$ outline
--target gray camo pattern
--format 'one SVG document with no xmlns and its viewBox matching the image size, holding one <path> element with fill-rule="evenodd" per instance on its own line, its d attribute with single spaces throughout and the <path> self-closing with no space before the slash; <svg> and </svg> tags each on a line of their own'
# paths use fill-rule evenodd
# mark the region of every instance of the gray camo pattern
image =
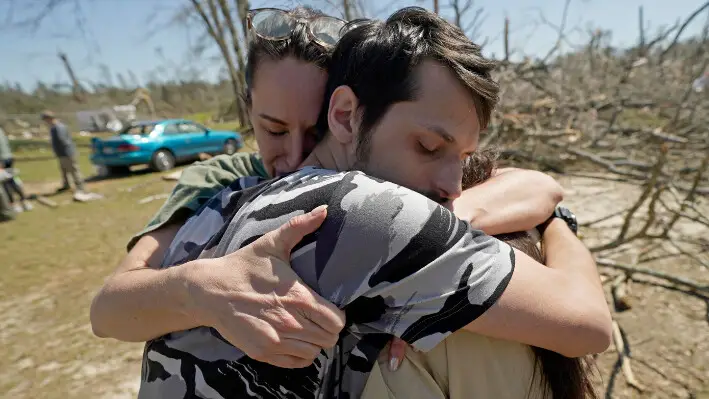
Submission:
<svg viewBox="0 0 709 399">
<path fill-rule="evenodd" d="M 348 324 L 335 348 L 321 352 L 312 366 L 302 369 L 281 369 L 255 361 L 222 338 L 216 330 L 204 327 L 169 334 L 146 343 L 139 398 L 355 398 L 360 396 L 378 354 L 394 334 L 421 351 L 430 350 L 447 336 L 475 319 L 492 305 L 506 287 L 514 267 L 514 254 L 508 245 L 476 230 L 424 196 L 397 185 L 376 179 L 359 172 L 336 172 L 314 168 L 306 168 L 283 178 L 266 181 L 253 177 L 241 178 L 212 198 L 179 230 L 163 261 L 163 268 L 197 259 L 220 257 L 235 251 L 289 220 L 324 203 L 328 204 L 328 217 L 317 233 L 309 236 L 292 252 L 291 263 L 294 270 L 314 290 L 346 311 Z"/>
</svg>

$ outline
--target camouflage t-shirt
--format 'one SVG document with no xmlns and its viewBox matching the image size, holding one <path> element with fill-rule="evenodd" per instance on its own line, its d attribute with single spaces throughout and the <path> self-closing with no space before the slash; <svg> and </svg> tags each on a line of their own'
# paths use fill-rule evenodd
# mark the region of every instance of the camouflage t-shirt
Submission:
<svg viewBox="0 0 709 399">
<path fill-rule="evenodd" d="M 205 204 L 178 232 L 166 255 L 163 268 L 196 259 L 220 257 L 233 252 L 280 226 L 294 216 L 307 212 L 322 204 L 328 204 L 328 217 L 318 231 L 308 236 L 291 252 L 291 264 L 295 272 L 318 293 L 345 310 L 347 323 L 335 348 L 321 352 L 311 366 L 298 369 L 283 369 L 253 360 L 223 339 L 216 330 L 204 327 L 169 334 L 146 343 L 140 398 L 354 398 L 360 396 L 379 353 L 394 334 L 421 351 L 430 350 L 450 334 L 476 319 L 498 299 L 508 284 L 514 267 L 514 253 L 508 245 L 472 228 L 449 211 L 416 192 L 357 172 L 337 172 L 313 168 L 306 168 L 289 176 L 260 183 L 258 178 L 241 178 Z"/>
</svg>

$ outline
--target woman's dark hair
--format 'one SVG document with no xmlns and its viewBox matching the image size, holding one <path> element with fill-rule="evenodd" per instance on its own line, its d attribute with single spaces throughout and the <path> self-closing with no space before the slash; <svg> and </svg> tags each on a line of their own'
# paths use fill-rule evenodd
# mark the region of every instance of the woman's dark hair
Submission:
<svg viewBox="0 0 709 399">
<path fill-rule="evenodd" d="M 546 385 L 553 399 L 594 399 L 598 398 L 590 378 L 591 371 L 595 369 L 595 363 L 591 357 L 569 358 L 550 350 L 531 346 L 535 359 L 534 377 L 540 372 L 542 384 Z M 483 182 L 491 177 L 496 168 L 498 152 L 494 149 L 485 149 L 477 152 L 468 158 L 464 164 L 463 183 L 463 190 Z M 495 237 L 524 253 L 540 263 L 544 263 L 544 259 L 541 251 L 533 241 L 531 236 L 526 232 L 511 233 L 496 235 Z"/>
<path fill-rule="evenodd" d="M 312 41 L 307 32 L 305 24 L 298 24 L 288 39 L 280 40 L 271 40 L 260 37 L 255 34 L 250 34 L 250 41 L 248 47 L 247 63 L 245 73 L 246 91 L 243 96 L 247 105 L 251 105 L 251 93 L 255 76 L 259 63 L 265 59 L 273 61 L 277 61 L 288 57 L 292 57 L 298 60 L 313 64 L 325 70 L 329 67 L 333 49 L 324 47 Z M 319 16 L 326 16 L 322 12 L 306 6 L 298 6 L 288 12 L 296 18 L 308 19 Z"/>
</svg>

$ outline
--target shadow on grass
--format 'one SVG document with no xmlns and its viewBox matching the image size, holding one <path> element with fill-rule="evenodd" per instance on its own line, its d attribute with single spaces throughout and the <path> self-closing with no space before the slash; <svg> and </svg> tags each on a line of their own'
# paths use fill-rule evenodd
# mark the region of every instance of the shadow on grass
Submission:
<svg viewBox="0 0 709 399">
<path fill-rule="evenodd" d="M 97 174 L 87 177 L 84 182 L 94 182 L 109 181 L 120 180 L 137 176 L 141 176 L 153 173 L 158 173 L 148 167 L 144 167 L 140 168 L 132 169 L 125 173 L 106 175 L 99 175 Z"/>
</svg>

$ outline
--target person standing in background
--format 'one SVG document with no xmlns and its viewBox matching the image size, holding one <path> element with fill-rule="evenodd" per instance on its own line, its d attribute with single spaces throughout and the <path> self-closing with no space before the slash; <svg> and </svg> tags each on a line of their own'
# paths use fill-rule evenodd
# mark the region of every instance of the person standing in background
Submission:
<svg viewBox="0 0 709 399">
<path fill-rule="evenodd" d="M 71 189 L 68 178 L 68 174 L 72 176 L 77 192 L 84 192 L 84 185 L 82 177 L 78 168 L 76 157 L 76 147 L 66 126 L 59 121 L 51 111 L 46 111 L 41 114 L 41 118 L 50 128 L 50 137 L 53 150 L 59 161 L 60 169 L 62 174 L 63 184 L 57 191 L 60 192 Z"/>
<path fill-rule="evenodd" d="M 0 127 L 0 169 L 5 171 L 6 178 L 2 180 L 2 185 L 10 205 L 16 213 L 32 210 L 32 206 L 27 199 L 19 179 L 15 176 L 15 172 L 13 168 L 14 160 L 8 139 L 2 127 Z M 15 203 L 13 193 L 16 193 L 19 197 L 19 202 Z"/>
</svg>

